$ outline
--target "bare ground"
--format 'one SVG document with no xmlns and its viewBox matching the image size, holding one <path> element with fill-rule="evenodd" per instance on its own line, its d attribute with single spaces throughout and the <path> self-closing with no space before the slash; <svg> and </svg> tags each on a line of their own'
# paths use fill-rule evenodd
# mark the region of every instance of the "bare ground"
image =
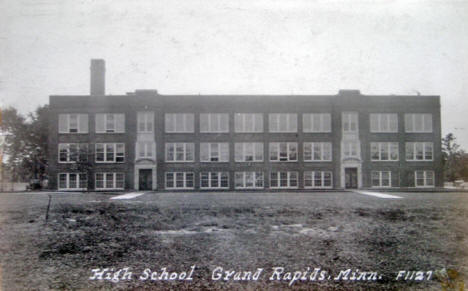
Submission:
<svg viewBox="0 0 468 291">
<path fill-rule="evenodd" d="M 111 202 L 104 195 L 86 199 L 54 197 L 48 223 L 44 224 L 46 203 L 42 200 L 28 203 L 27 207 L 10 207 L 2 209 L 0 220 L 0 243 L 1 267 L 0 275 L 5 290 L 46 289 L 237 289 L 245 290 L 290 288 L 295 289 L 365 290 L 426 289 L 439 290 L 446 278 L 434 276 L 432 280 L 423 282 L 395 281 L 398 270 L 430 270 L 453 269 L 459 273 L 451 281 L 457 284 L 468 274 L 468 205 L 468 200 L 463 194 L 445 199 L 429 196 L 393 201 L 355 196 L 342 197 L 335 194 L 311 197 L 312 193 L 269 194 L 264 196 L 258 194 L 234 193 L 221 196 L 213 194 L 175 194 L 171 197 L 158 194 L 149 194 L 138 200 Z M 137 279 L 117 282 L 88 280 L 94 268 L 129 268 L 137 275 L 147 268 L 157 272 L 162 267 L 179 272 L 189 270 L 192 265 L 196 265 L 193 281 L 142 281 Z M 318 267 L 332 275 L 332 280 L 296 282 L 290 287 L 287 281 L 268 281 L 274 267 L 283 266 L 286 272 Z M 211 281 L 212 272 L 217 266 L 236 271 L 253 271 L 262 267 L 265 271 L 258 281 Z M 334 281 L 333 277 L 347 268 L 378 272 L 383 275 L 381 279 L 366 282 Z"/>
</svg>

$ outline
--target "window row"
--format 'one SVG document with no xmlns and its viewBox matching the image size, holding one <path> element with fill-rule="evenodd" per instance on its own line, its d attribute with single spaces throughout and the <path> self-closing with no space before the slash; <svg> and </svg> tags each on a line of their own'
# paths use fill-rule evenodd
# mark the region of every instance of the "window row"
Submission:
<svg viewBox="0 0 468 291">
<path fill-rule="evenodd" d="M 95 173 L 95 190 L 121 190 L 125 188 L 124 177 L 124 173 L 118 172 L 104 172 L 100 173 Z M 86 190 L 88 185 L 88 179 L 86 173 L 58 173 L 58 190 L 80 190 L 78 191 Z"/>
<path fill-rule="evenodd" d="M 125 163 L 125 143 L 95 143 L 95 162 L 100 163 Z M 195 162 L 195 143 L 190 143 L 177 142 L 165 144 L 165 162 Z M 88 143 L 60 143 L 58 147 L 59 163 L 88 162 Z M 264 158 L 264 145 L 260 142 L 234 143 L 235 154 L 234 158 L 236 162 L 262 162 Z M 269 161 L 276 162 L 298 161 L 298 142 L 270 142 L 269 147 Z M 332 142 L 303 142 L 303 160 L 309 162 L 332 161 Z M 229 162 L 229 143 L 200 143 L 200 162 Z M 399 161 L 399 147 L 398 142 L 370 142 L 371 161 Z M 434 153 L 433 142 L 406 142 L 406 161 L 432 161 Z M 136 159 L 155 159 L 156 153 L 156 142 L 137 142 L 136 147 Z M 343 157 L 360 157 L 360 147 L 358 142 L 344 142 L 342 146 Z"/>
<path fill-rule="evenodd" d="M 234 146 L 235 153 L 234 158 L 236 162 L 262 162 L 264 158 L 264 150 L 263 143 L 257 142 L 252 143 L 235 143 Z M 229 162 L 229 143 L 200 143 L 200 162 Z M 194 143 L 166 143 L 166 162 L 195 162 L 195 148 Z M 269 144 L 269 153 L 270 161 L 298 161 L 298 144 L 295 142 L 274 142 Z M 321 142 L 315 143 L 307 141 L 304 145 L 304 161 L 332 161 L 332 150 L 331 143 L 325 142 Z"/>
<path fill-rule="evenodd" d="M 259 189 L 264 188 L 264 172 L 234 172 L 234 185 L 235 189 Z M 229 189 L 229 172 L 200 172 L 200 189 Z M 195 177 L 193 172 L 166 172 L 165 177 L 165 185 L 166 189 L 194 189 L 194 181 Z M 294 171 L 286 171 L 282 172 L 270 172 L 270 188 L 277 189 L 298 188 L 298 172 Z M 304 188 L 332 188 L 332 172 L 328 171 L 306 171 L 304 174 Z"/>
<path fill-rule="evenodd" d="M 387 187 L 392 187 L 392 171 L 371 171 L 371 186 L 374 187 L 384 188 Z M 414 172 L 414 187 L 435 187 L 435 180 L 434 171 L 427 170 L 427 171 L 419 170 Z"/>
<path fill-rule="evenodd" d="M 100 113 L 95 115 L 95 133 L 125 133 L 125 115 L 121 113 Z M 89 129 L 88 122 L 88 114 L 59 114 L 58 127 L 59 133 L 88 133 Z"/>
<path fill-rule="evenodd" d="M 125 188 L 125 177 L 123 172 L 100 172 L 95 174 L 95 190 L 121 190 Z M 88 186 L 88 179 L 86 173 L 58 173 L 58 190 L 73 190 L 80 191 L 87 190 Z M 260 189 L 264 188 L 264 172 L 246 172 L 234 172 L 234 185 L 235 189 Z M 165 189 L 194 189 L 195 186 L 194 181 L 195 177 L 193 172 L 165 172 Z M 304 188 L 327 189 L 333 187 L 332 171 L 304 171 Z M 270 188 L 275 189 L 294 189 L 298 188 L 299 175 L 297 171 L 282 171 L 278 172 L 270 172 Z M 200 189 L 229 189 L 229 172 L 200 172 Z M 434 171 L 428 170 L 418 170 L 414 172 L 414 187 L 435 187 L 435 176 Z M 392 171 L 371 171 L 371 186 L 381 188 L 392 187 Z"/>
<path fill-rule="evenodd" d="M 125 113 L 96 113 L 95 118 L 95 133 L 125 133 Z M 166 133 L 192 133 L 196 130 L 194 126 L 195 120 L 194 113 L 165 113 L 164 120 Z M 328 133 L 332 131 L 332 119 L 330 113 L 302 113 L 302 131 L 306 133 Z M 234 131 L 240 133 L 260 133 L 264 131 L 263 113 L 234 113 Z M 229 133 L 229 113 L 200 113 L 200 133 Z M 293 113 L 268 113 L 269 132 L 278 133 L 298 132 L 298 113 Z M 369 115 L 370 133 L 398 133 L 398 113 L 372 113 Z M 88 133 L 88 114 L 59 114 L 59 133 Z M 429 133 L 433 131 L 432 114 L 422 113 L 414 113 L 410 114 L 404 114 L 405 132 L 412 133 Z M 154 131 L 154 112 L 137 112 L 137 131 L 143 133 Z M 342 112 L 342 132 L 357 132 L 359 128 L 358 112 Z"/>
</svg>

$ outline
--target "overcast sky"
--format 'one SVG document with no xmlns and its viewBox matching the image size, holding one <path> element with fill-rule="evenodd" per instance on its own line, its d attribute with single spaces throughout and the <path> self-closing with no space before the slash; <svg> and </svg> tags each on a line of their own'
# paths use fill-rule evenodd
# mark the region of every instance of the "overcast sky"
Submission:
<svg viewBox="0 0 468 291">
<path fill-rule="evenodd" d="M 31 111 L 39 105 L 47 103 L 49 94 L 89 94 L 89 62 L 92 57 L 106 59 L 107 75 L 107 94 L 122 94 L 139 89 L 156 89 L 163 94 L 335 94 L 340 89 L 360 89 L 363 94 L 424 94 L 441 96 L 443 134 L 453 131 L 464 148 L 468 150 L 468 85 L 468 1 L 286 1 L 253 1 L 187 0 L 177 1 L 69 0 L 65 1 L 45 0 L 0 0 L 0 106 L 16 106 L 23 112 Z"/>
</svg>

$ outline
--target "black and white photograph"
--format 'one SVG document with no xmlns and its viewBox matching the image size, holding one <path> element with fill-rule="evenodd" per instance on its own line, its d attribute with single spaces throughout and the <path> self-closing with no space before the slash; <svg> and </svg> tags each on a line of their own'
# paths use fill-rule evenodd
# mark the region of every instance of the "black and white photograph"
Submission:
<svg viewBox="0 0 468 291">
<path fill-rule="evenodd" d="M 405 0 L 258 0 L 175 0 L 171 1 L 149 0 L 0 0 L 0 290 L 249 290 L 464 290 L 468 282 L 468 29 L 468 1 Z"/>
</svg>

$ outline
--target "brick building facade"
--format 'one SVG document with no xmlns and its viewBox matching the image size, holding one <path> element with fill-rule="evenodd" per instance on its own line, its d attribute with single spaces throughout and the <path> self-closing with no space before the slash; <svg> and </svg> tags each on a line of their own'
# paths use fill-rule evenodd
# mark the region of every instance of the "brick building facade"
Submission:
<svg viewBox="0 0 468 291">
<path fill-rule="evenodd" d="M 258 95 L 160 95 L 154 90 L 140 90 L 124 95 L 105 95 L 104 61 L 93 59 L 91 67 L 91 94 L 87 96 L 50 96 L 49 183 L 53 189 L 68 190 L 121 190 L 125 189 L 148 190 L 242 190 L 374 188 L 438 187 L 442 186 L 440 96 L 376 96 L 362 95 L 358 90 L 340 90 L 338 94 L 325 96 L 287 95 L 262 96 Z"/>
</svg>

